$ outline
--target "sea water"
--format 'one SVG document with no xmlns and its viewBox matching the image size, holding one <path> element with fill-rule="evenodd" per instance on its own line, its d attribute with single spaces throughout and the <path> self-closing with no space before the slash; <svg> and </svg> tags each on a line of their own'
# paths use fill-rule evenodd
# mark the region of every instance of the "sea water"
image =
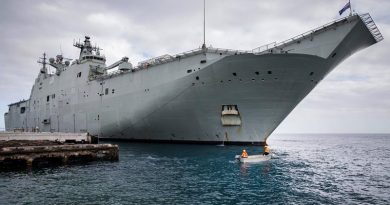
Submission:
<svg viewBox="0 0 390 205">
<path fill-rule="evenodd" d="M 0 204 L 264 204 L 390 204 L 390 135 L 382 134 L 361 134 L 357 135 L 343 134 L 307 134 L 305 135 L 274 135 L 270 137 L 269 144 L 273 153 L 270 161 L 254 164 L 241 164 L 235 161 L 234 156 L 241 153 L 242 149 L 246 149 L 250 155 L 260 153 L 262 148 L 247 146 L 178 145 L 166 144 L 118 143 L 120 147 L 120 162 L 94 162 L 83 165 L 74 165 L 28 171 L 0 172 Z"/>
</svg>

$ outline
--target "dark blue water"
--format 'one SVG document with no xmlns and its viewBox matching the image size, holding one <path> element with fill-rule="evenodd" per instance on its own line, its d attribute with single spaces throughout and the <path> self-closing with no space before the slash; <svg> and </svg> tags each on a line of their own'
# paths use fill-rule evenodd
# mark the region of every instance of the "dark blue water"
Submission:
<svg viewBox="0 0 390 205">
<path fill-rule="evenodd" d="M 268 140 L 274 156 L 270 161 L 258 164 L 244 165 L 235 162 L 233 156 L 245 148 L 252 154 L 258 151 L 254 148 L 234 146 L 177 145 L 120 143 L 120 162 L 96 162 L 85 165 L 77 165 L 54 168 L 48 168 L 32 171 L 24 171 L 0 173 L 0 204 L 258 204 L 262 203 L 277 204 L 390 204 L 390 135 L 371 135 L 275 135 Z"/>
</svg>

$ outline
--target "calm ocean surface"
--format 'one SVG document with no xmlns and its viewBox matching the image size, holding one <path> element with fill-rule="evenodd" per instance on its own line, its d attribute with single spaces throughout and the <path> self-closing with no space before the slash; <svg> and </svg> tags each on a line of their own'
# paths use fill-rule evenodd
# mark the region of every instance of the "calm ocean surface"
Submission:
<svg viewBox="0 0 390 205">
<path fill-rule="evenodd" d="M 234 162 L 234 155 L 246 148 L 251 155 L 257 152 L 256 147 L 226 146 L 149 144 L 127 143 L 120 143 L 120 162 L 95 162 L 85 165 L 76 165 L 30 171 L 6 172 L 0 173 L 0 204 L 259 204 L 263 203 L 272 204 L 390 204 L 390 134 L 386 135 L 361 134 L 357 135 L 334 134 L 322 135 L 315 134 L 311 135 L 272 135 L 269 141 L 274 157 L 269 161 L 258 164 L 244 165 Z"/>
</svg>

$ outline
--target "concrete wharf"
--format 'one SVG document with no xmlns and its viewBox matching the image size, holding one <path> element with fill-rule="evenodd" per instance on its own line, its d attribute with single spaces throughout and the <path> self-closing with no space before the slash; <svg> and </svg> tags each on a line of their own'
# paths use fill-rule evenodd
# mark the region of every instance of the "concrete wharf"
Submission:
<svg viewBox="0 0 390 205">
<path fill-rule="evenodd" d="M 44 140 L 51 141 L 64 142 L 85 143 L 91 143 L 92 141 L 92 137 L 87 133 L 73 133 L 51 132 L 0 132 L 0 141 L 7 141 L 14 140 L 18 141 L 22 140 L 27 141 L 31 141 Z"/>
<path fill-rule="evenodd" d="M 21 133 L 0 133 L 0 171 L 3 170 L 49 166 L 53 166 L 71 164 L 100 160 L 111 161 L 118 161 L 119 157 L 119 148 L 117 145 L 107 144 L 88 144 L 91 142 L 89 134 L 59 133 L 52 133 L 52 136 L 48 133 Z"/>
</svg>

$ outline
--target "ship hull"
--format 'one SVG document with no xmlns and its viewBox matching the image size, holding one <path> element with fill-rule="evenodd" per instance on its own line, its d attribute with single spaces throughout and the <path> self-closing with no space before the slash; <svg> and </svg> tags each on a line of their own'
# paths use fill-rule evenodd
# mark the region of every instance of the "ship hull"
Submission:
<svg viewBox="0 0 390 205">
<path fill-rule="evenodd" d="M 272 132 L 304 96 L 308 94 L 330 69 L 325 67 L 326 61 L 316 56 L 294 54 L 272 55 L 264 55 L 258 56 L 249 54 L 227 57 L 195 74 L 184 77 L 159 88 L 150 88 L 160 93 L 171 93 L 171 96 L 166 96 L 164 101 L 160 100 L 158 104 L 152 102 L 147 109 L 150 113 L 136 120 L 130 119 L 121 121 L 122 128 L 117 127 L 116 123 L 102 124 L 102 136 L 106 138 L 117 138 L 144 141 L 148 140 L 155 141 L 175 141 L 236 144 L 247 143 L 262 144 Z M 222 125 L 222 105 L 236 105 L 239 111 L 240 125 Z M 115 104 L 114 100 L 106 104 Z M 104 122 L 104 114 L 101 118 Z"/>
<path fill-rule="evenodd" d="M 115 129 L 107 129 L 114 131 L 103 134 L 104 138 L 124 139 L 138 141 L 173 142 L 179 143 L 238 144 L 264 144 L 269 136 L 285 118 L 308 93 L 334 68 L 345 59 L 357 51 L 376 43 L 375 39 L 361 21 L 357 21 L 338 32 L 331 34 L 341 39 L 338 44 L 331 48 L 326 57 L 322 56 L 296 53 L 272 54 L 265 54 L 259 55 L 249 54 L 228 56 L 194 74 L 182 78 L 172 82 L 168 85 L 157 88 L 159 93 L 171 93 L 171 97 L 147 108 L 150 112 L 137 121 L 130 120 L 124 123 L 130 125 L 119 132 Z M 222 115 L 222 105 L 236 105 L 240 114 L 241 125 L 236 126 L 224 126 L 221 121 Z"/>
<path fill-rule="evenodd" d="M 357 51 L 378 42 L 373 33 L 360 16 L 351 16 L 275 47 L 266 51 L 245 53 L 234 52 L 215 49 L 207 49 L 177 56 L 169 61 L 128 71 L 91 78 L 91 69 L 96 65 L 92 59 L 78 62 L 62 71 L 60 75 L 38 76 L 29 100 L 9 105 L 10 109 L 5 115 L 6 130 L 10 131 L 15 129 L 57 132 L 86 132 L 104 139 L 116 139 L 148 142 L 228 144 L 256 144 L 263 145 L 274 130 L 307 94 L 333 69 L 345 59 Z"/>
</svg>

